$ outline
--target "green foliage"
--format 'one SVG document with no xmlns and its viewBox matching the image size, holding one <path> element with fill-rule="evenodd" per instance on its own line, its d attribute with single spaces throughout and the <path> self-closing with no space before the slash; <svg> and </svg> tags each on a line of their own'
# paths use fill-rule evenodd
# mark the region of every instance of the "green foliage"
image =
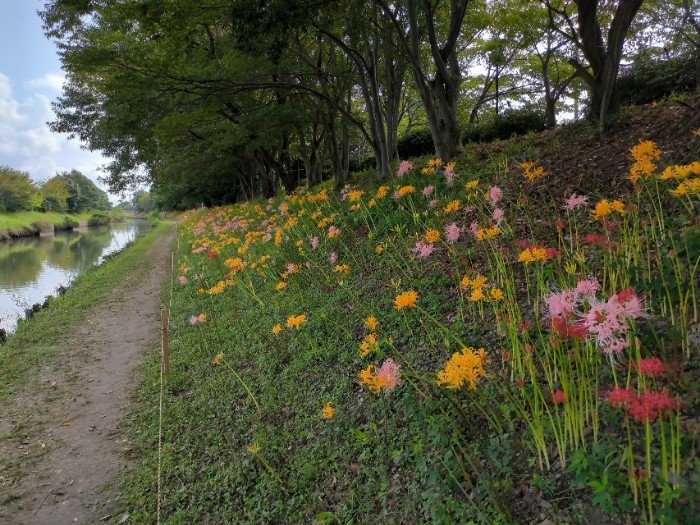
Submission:
<svg viewBox="0 0 700 525">
<path fill-rule="evenodd" d="M 123 222 L 126 218 L 126 214 L 125 210 L 121 207 L 116 207 L 111 210 L 110 214 L 110 218 L 112 222 Z"/>
<path fill-rule="evenodd" d="M 546 124 L 545 116 L 542 111 L 531 108 L 525 108 L 514 110 L 507 110 L 502 113 L 482 118 L 478 123 L 466 126 L 462 136 L 463 145 L 472 142 L 489 142 L 498 139 L 508 139 L 515 135 L 523 135 L 530 132 L 537 131 L 544 131 Z"/>
<path fill-rule="evenodd" d="M 428 128 L 417 128 L 410 131 L 399 138 L 398 145 L 398 151 L 400 159 L 405 159 L 434 154 L 435 148 L 431 133 Z"/>
<path fill-rule="evenodd" d="M 63 221 L 63 226 L 64 224 L 65 229 L 71 229 L 76 228 L 80 225 L 79 221 L 78 221 L 72 217 L 68 216 L 66 216 Z"/>
<path fill-rule="evenodd" d="M 696 88 L 695 67 L 696 57 L 684 55 L 663 60 L 642 58 L 634 62 L 629 72 L 620 76 L 617 83 L 620 99 L 623 103 L 632 104 L 645 104 L 662 100 L 672 94 L 692 92 Z"/>
<path fill-rule="evenodd" d="M 144 191 L 140 191 L 135 194 L 133 198 L 133 204 L 136 206 L 137 212 L 148 213 L 156 209 L 157 206 L 155 196 L 150 192 Z"/>
<path fill-rule="evenodd" d="M 356 158 L 352 158 L 350 161 L 350 172 L 354 173 L 361 172 L 372 173 L 376 173 L 376 160 L 374 156 L 369 156 L 360 159 Z"/>
<path fill-rule="evenodd" d="M 59 212 L 65 211 L 65 204 L 60 197 L 52 194 L 48 194 L 43 199 L 41 211 L 48 212 L 54 211 Z"/>
<path fill-rule="evenodd" d="M 88 225 L 105 225 L 109 224 L 111 219 L 109 213 L 102 211 L 97 211 L 92 214 L 88 220 Z"/>
<path fill-rule="evenodd" d="M 53 211 L 62 212 L 67 209 L 67 199 L 71 195 L 63 178 L 59 176 L 55 176 L 41 185 L 40 192 L 44 199 L 43 205 L 43 211 Z"/>
<path fill-rule="evenodd" d="M 90 209 L 107 210 L 111 207 L 106 193 L 101 190 L 88 178 L 76 170 L 70 172 L 63 172 L 50 181 L 59 179 L 51 185 L 59 188 L 61 183 L 64 185 L 68 193 L 66 199 L 67 211 L 71 213 L 80 213 Z"/>
<path fill-rule="evenodd" d="M 34 200 L 37 190 L 28 173 L 16 170 L 7 166 L 0 166 L 0 209 L 11 212 L 13 211 L 30 210 L 33 208 Z"/>
<path fill-rule="evenodd" d="M 590 487 L 593 492 L 593 503 L 599 507 L 603 512 L 615 515 L 622 513 L 628 513 L 637 508 L 628 491 L 628 477 L 620 460 L 624 455 L 624 447 L 617 439 L 611 436 L 603 443 L 593 443 L 589 450 L 581 450 L 575 454 L 568 469 L 574 476 L 573 483 L 580 484 Z"/>
</svg>

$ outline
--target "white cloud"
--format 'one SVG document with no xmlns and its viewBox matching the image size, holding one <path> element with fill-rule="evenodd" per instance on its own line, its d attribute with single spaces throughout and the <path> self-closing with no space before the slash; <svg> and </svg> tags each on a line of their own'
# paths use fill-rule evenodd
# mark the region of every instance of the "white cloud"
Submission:
<svg viewBox="0 0 700 525">
<path fill-rule="evenodd" d="M 20 134 L 24 147 L 19 151 L 26 156 L 34 156 L 38 154 L 42 156 L 49 154 L 57 154 L 61 152 L 62 148 L 62 141 L 60 136 L 51 132 L 47 127 L 26 130 Z"/>
<path fill-rule="evenodd" d="M 29 88 L 34 89 L 47 88 L 57 92 L 61 92 L 65 79 L 65 75 L 62 73 L 48 73 L 42 77 L 33 79 L 26 82 L 25 85 Z"/>
<path fill-rule="evenodd" d="M 22 84 L 33 88 L 18 98 L 13 92 L 11 80 L 0 72 L 0 165 L 7 165 L 28 173 L 37 181 L 50 179 L 58 172 L 76 169 L 95 182 L 101 189 L 107 190 L 98 180 L 98 170 L 107 160 L 98 153 L 83 150 L 78 140 L 68 140 L 67 135 L 50 132 L 47 122 L 55 118 L 51 105 L 52 94 L 46 95 L 36 91 L 44 87 L 60 89 L 63 79 L 60 75 L 51 74 Z"/>
<path fill-rule="evenodd" d="M 8 77 L 0 73 L 0 127 L 5 127 L 8 125 L 20 123 L 26 119 L 19 111 L 19 103 L 13 98 L 10 80 Z"/>
</svg>

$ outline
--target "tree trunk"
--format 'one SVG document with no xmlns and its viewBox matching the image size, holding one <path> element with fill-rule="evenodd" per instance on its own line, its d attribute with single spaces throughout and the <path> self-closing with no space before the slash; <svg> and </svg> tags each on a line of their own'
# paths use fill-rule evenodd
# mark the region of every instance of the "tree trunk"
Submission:
<svg viewBox="0 0 700 525">
<path fill-rule="evenodd" d="M 580 41 L 581 48 L 592 70 L 592 74 L 582 71 L 580 76 L 586 81 L 589 86 L 591 93 L 593 116 L 597 118 L 600 132 L 604 133 L 607 128 L 609 117 L 617 111 L 619 104 L 616 87 L 616 81 L 625 38 L 632 21 L 642 4 L 644 0 L 619 0 L 618 5 L 607 36 L 607 41 L 603 41 L 603 36 L 597 15 L 598 0 L 577 0 Z M 576 69 L 583 70 L 582 66 L 578 65 Z"/>
<path fill-rule="evenodd" d="M 324 135 L 323 131 L 319 132 L 319 127 L 318 123 L 314 123 L 311 129 L 308 141 L 301 127 L 298 131 L 300 153 L 306 174 L 306 186 L 310 188 L 321 182 L 321 174 L 322 158 L 319 154 Z"/>
<path fill-rule="evenodd" d="M 267 199 L 275 196 L 274 172 L 267 162 L 264 156 L 261 152 L 256 150 L 254 153 L 254 157 L 259 167 L 260 175 L 261 192 L 263 197 Z"/>
<path fill-rule="evenodd" d="M 619 68 L 620 57 L 616 59 L 608 55 L 601 78 L 600 92 L 598 97 L 600 106 L 598 116 L 599 131 L 602 135 L 607 129 L 610 115 L 616 114 L 619 108 L 619 99 L 616 87 L 616 81 Z"/>
<path fill-rule="evenodd" d="M 695 73 L 695 90 L 700 92 L 700 37 L 695 48 L 696 52 Z M 699 32 L 699 38 L 700 36 L 700 30 Z"/>
<path fill-rule="evenodd" d="M 414 80 L 426 113 L 437 156 L 447 162 L 459 152 L 459 128 L 456 115 L 457 103 L 461 81 L 461 72 L 458 60 L 458 43 L 469 0 L 450 0 L 450 15 L 444 42 L 440 42 L 436 25 L 436 4 L 425 0 L 407 0 L 404 4 L 406 18 L 401 20 L 397 17 L 398 10 L 391 7 L 396 4 L 381 0 L 373 0 L 376 4 L 382 7 L 385 15 L 392 20 L 404 55 L 411 68 Z M 429 67 L 423 67 L 425 47 L 420 35 L 427 33 L 431 63 Z M 431 81 L 427 74 L 434 67 L 434 77 Z"/>
<path fill-rule="evenodd" d="M 700 92 L 700 22 L 696 17 L 689 0 L 683 0 L 682 4 L 685 14 L 686 19 L 695 30 L 696 34 L 696 39 L 690 39 L 694 45 L 696 54 L 695 71 L 695 89 Z"/>
<path fill-rule="evenodd" d="M 347 180 L 349 175 L 350 165 L 350 133 L 349 128 L 346 122 L 343 122 L 342 131 L 342 147 L 341 149 L 342 157 L 341 174 L 343 187 Z"/>
<path fill-rule="evenodd" d="M 554 129 L 556 126 L 556 101 L 551 95 L 547 94 L 545 98 L 545 114 L 546 122 L 545 124 L 547 129 Z"/>
<path fill-rule="evenodd" d="M 306 172 L 306 185 L 308 189 L 320 183 L 320 174 L 317 151 L 315 148 L 312 148 L 309 155 L 303 158 L 304 167 Z"/>
<path fill-rule="evenodd" d="M 397 61 L 395 54 L 396 32 L 387 16 L 383 13 L 381 24 L 384 34 L 382 41 L 384 83 L 383 88 L 385 95 L 385 121 L 387 137 L 387 146 L 390 159 L 398 159 L 398 129 L 401 113 L 401 96 L 404 88 L 405 72 L 405 63 Z"/>
<path fill-rule="evenodd" d="M 344 146 L 339 139 L 335 122 L 329 122 L 327 125 L 327 132 L 328 136 L 327 145 L 329 151 L 335 183 L 335 190 L 339 191 L 343 189 L 347 181 L 347 172 L 345 168 L 345 160 L 344 155 L 345 151 Z"/>
<path fill-rule="evenodd" d="M 426 106 L 428 122 L 435 147 L 436 157 L 448 162 L 459 152 L 459 128 L 457 120 L 455 104 L 455 98 L 450 92 L 455 88 L 446 86 L 451 83 L 440 80 L 439 76 L 429 83 L 428 97 L 430 101 Z"/>
<path fill-rule="evenodd" d="M 379 94 L 379 90 L 374 78 L 376 61 L 376 55 L 370 58 L 373 66 L 366 69 L 359 67 L 359 82 L 365 103 L 371 136 L 371 145 L 375 156 L 377 175 L 378 179 L 383 179 L 389 176 L 390 172 L 390 153 L 389 153 L 385 126 L 380 104 Z"/>
</svg>

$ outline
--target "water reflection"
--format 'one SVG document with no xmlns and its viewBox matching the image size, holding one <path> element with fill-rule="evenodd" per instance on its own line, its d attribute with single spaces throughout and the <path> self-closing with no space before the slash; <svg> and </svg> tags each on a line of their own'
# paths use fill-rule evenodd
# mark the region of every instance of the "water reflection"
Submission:
<svg viewBox="0 0 700 525">
<path fill-rule="evenodd" d="M 110 226 L 91 227 L 79 232 L 60 232 L 54 237 L 38 237 L 26 238 L 0 243 L 0 327 L 12 332 L 15 328 L 17 319 L 23 318 L 24 310 L 34 304 L 43 302 L 46 296 L 54 294 L 59 286 L 67 286 L 78 274 L 95 264 L 99 264 L 106 257 L 118 251 L 150 226 L 144 220 Z"/>
</svg>

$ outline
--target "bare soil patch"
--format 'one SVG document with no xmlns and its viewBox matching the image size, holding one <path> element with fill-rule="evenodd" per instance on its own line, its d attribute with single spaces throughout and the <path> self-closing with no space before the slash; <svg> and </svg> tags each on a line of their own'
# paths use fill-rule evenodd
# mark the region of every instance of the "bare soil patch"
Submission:
<svg viewBox="0 0 700 525">
<path fill-rule="evenodd" d="M 157 345 L 160 335 L 160 291 L 169 274 L 174 233 L 172 229 L 167 234 L 157 239 L 126 281 L 115 286 L 108 301 L 96 308 L 86 323 L 67 336 L 52 362 L 47 362 L 32 381 L 0 408 L 0 524 L 17 525 L 119 523 L 127 516 L 118 515 L 120 495 L 110 486 L 128 467 L 127 451 L 130 443 L 125 419 L 134 378 L 134 370 L 146 351 Z"/>
</svg>

